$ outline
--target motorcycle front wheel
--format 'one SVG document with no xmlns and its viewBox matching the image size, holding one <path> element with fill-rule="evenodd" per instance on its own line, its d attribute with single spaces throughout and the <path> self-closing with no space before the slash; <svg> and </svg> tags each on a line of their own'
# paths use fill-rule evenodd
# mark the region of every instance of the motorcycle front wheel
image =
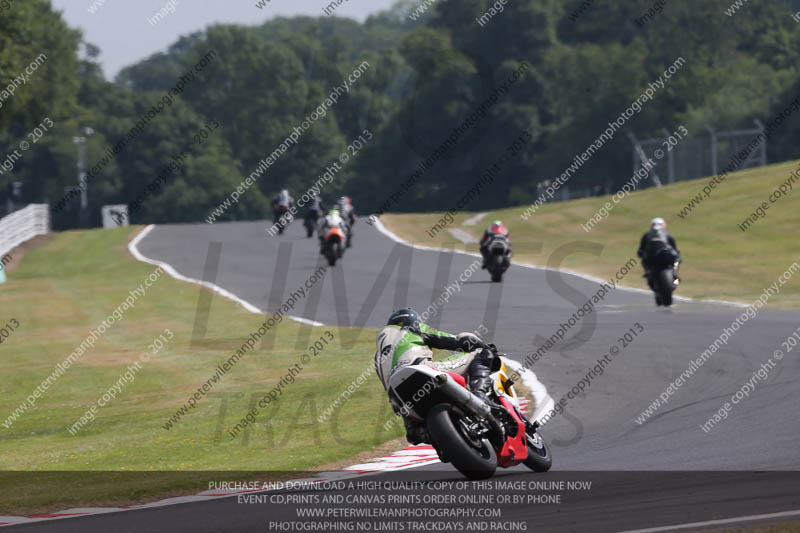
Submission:
<svg viewBox="0 0 800 533">
<path fill-rule="evenodd" d="M 532 470 L 538 472 L 544 472 L 549 470 L 552 465 L 552 458 L 544 440 L 537 432 L 526 432 L 528 455 L 523 464 Z"/>
<path fill-rule="evenodd" d="M 493 475 L 497 467 L 497 461 L 496 452 L 487 439 L 474 438 L 470 433 L 467 421 L 462 417 L 453 412 L 451 404 L 439 404 L 432 408 L 428 414 L 426 423 L 429 434 L 437 450 L 446 461 L 452 463 L 457 470 L 470 479 L 486 479 Z"/>
</svg>

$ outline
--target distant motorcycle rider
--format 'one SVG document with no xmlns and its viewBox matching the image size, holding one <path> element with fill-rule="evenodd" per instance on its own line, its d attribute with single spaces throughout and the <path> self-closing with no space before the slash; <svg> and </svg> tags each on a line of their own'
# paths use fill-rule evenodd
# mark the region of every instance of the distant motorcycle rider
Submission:
<svg viewBox="0 0 800 533">
<path fill-rule="evenodd" d="M 321 199 L 318 195 L 314 195 L 309 203 L 309 208 L 306 214 L 305 218 L 313 221 L 315 225 L 318 219 L 323 216 L 324 212 L 324 205 Z"/>
<path fill-rule="evenodd" d="M 434 329 L 422 322 L 417 312 L 411 308 L 401 308 L 391 314 L 386 325 L 378 334 L 376 340 L 377 349 L 374 362 L 376 371 L 385 389 L 388 390 L 391 374 L 402 366 L 413 364 L 427 364 L 440 370 L 455 373 L 468 378 L 468 384 L 472 393 L 490 405 L 495 406 L 487 397 L 492 387 L 490 376 L 491 372 L 499 367 L 499 361 L 476 334 L 467 332 L 454 335 Z M 407 439 L 412 445 L 430 441 L 424 424 L 407 416 L 405 408 L 390 396 L 390 401 L 395 412 L 402 416 L 407 434 Z M 433 362 L 433 348 L 461 352 L 441 361 Z"/>
<path fill-rule="evenodd" d="M 487 266 L 488 253 L 490 245 L 495 239 L 499 238 L 506 239 L 510 246 L 509 232 L 501 220 L 494 220 L 490 226 L 485 230 L 480 242 L 480 251 L 483 258 L 483 263 L 481 268 L 485 269 Z M 509 255 L 510 260 L 511 255 Z"/>
<path fill-rule="evenodd" d="M 347 239 L 346 246 L 350 247 L 352 243 L 353 227 L 357 218 L 350 198 L 346 196 L 342 196 L 337 200 L 336 207 L 344 219 L 347 226 Z"/>
<path fill-rule="evenodd" d="M 666 223 L 663 218 L 657 217 L 651 220 L 650 225 L 650 229 L 642 236 L 637 254 L 642 260 L 642 264 L 649 287 L 653 290 L 654 284 L 654 278 L 653 274 L 657 273 L 663 262 L 661 258 L 666 256 L 677 257 L 676 261 L 681 262 L 680 253 L 673 235 L 666 230 Z"/>
<path fill-rule="evenodd" d="M 274 217 L 273 222 L 277 223 L 280 218 L 294 206 L 294 200 L 289 193 L 287 189 L 283 189 L 278 193 L 273 202 Z"/>
<path fill-rule="evenodd" d="M 351 228 L 355 223 L 357 218 L 350 198 L 346 196 L 342 196 L 337 200 L 336 207 L 339 209 L 340 213 L 347 223 Z"/>
<path fill-rule="evenodd" d="M 318 234 L 320 243 L 320 253 L 324 252 L 325 237 L 327 236 L 329 229 L 339 227 L 346 239 L 348 228 L 344 220 L 337 209 L 331 209 L 328 215 L 327 215 L 320 220 L 320 225 L 318 230 Z"/>
</svg>

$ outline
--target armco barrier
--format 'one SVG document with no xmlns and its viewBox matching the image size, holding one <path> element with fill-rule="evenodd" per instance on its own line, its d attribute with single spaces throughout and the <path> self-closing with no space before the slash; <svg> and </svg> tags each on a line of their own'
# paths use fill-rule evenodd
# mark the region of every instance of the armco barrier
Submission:
<svg viewBox="0 0 800 533">
<path fill-rule="evenodd" d="M 31 204 L 26 207 L 10 214 L 0 220 L 0 258 L 24 242 L 38 235 L 47 234 L 50 230 L 50 219 L 49 206 L 45 204 Z"/>
</svg>

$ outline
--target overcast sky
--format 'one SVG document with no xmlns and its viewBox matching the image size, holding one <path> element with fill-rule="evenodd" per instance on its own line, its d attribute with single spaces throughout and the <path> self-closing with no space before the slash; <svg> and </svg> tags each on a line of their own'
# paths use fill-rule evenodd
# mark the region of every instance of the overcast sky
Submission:
<svg viewBox="0 0 800 533">
<path fill-rule="evenodd" d="M 52 0 L 54 7 L 61 12 L 70 26 L 81 28 L 87 41 L 100 47 L 102 51 L 100 58 L 106 77 L 111 79 L 124 67 L 165 49 L 179 37 L 202 29 L 214 23 L 232 23 L 256 25 L 276 16 L 310 15 L 315 16 L 326 16 L 323 10 L 332 0 L 268 0 L 263 10 L 255 6 L 260 0 Z M 389 8 L 395 0 L 345 0 L 335 10 L 334 15 L 353 18 L 362 21 L 369 15 Z M 158 11 L 172 2 L 175 12 L 153 25 L 148 22 Z M 94 13 L 89 12 L 88 7 L 94 3 L 97 7 Z"/>
</svg>

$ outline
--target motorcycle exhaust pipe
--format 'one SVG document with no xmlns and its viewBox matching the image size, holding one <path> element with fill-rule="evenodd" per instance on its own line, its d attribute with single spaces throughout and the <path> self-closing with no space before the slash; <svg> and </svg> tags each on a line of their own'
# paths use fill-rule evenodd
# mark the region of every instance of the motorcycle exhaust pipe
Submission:
<svg viewBox="0 0 800 533">
<path fill-rule="evenodd" d="M 458 405 L 462 408 L 478 418 L 487 421 L 493 429 L 492 433 L 489 438 L 493 445 L 498 448 L 501 447 L 505 437 L 505 432 L 502 426 L 491 412 L 490 407 L 485 403 L 481 401 L 473 394 L 450 378 L 445 374 L 440 374 L 434 377 L 434 382 L 437 388 L 448 396 Z"/>
<path fill-rule="evenodd" d="M 438 389 L 453 400 L 457 404 L 474 415 L 482 419 L 491 417 L 491 411 L 488 405 L 480 400 L 465 388 L 456 383 L 445 374 L 440 374 L 434 377 L 434 382 Z"/>
</svg>

